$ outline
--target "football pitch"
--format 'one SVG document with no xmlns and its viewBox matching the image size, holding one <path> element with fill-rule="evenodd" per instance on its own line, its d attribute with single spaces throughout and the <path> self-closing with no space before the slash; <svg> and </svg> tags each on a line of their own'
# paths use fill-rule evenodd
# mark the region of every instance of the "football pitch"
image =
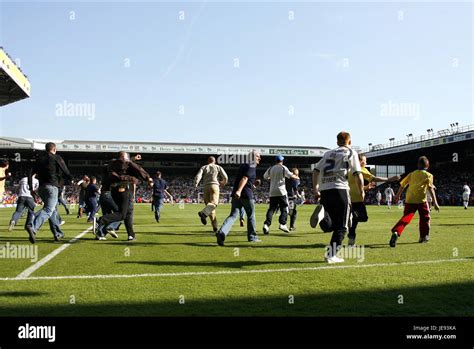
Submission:
<svg viewBox="0 0 474 349">
<path fill-rule="evenodd" d="M 4 254 L 0 261 L 0 316 L 449 316 L 474 316 L 474 208 L 442 207 L 440 213 L 432 212 L 431 242 L 418 244 L 418 216 L 407 228 L 394 249 L 388 246 L 390 227 L 401 217 L 401 209 L 369 206 L 369 222 L 359 224 L 357 241 L 359 254 L 341 264 L 329 265 L 324 262 L 324 252 L 331 235 L 309 228 L 309 218 L 314 206 L 306 205 L 299 208 L 297 231 L 287 234 L 278 230 L 276 216 L 269 235 L 259 233 L 262 243 L 247 243 L 245 229 L 236 222 L 223 248 L 218 246 L 210 225 L 202 226 L 197 215 L 202 205 L 164 205 L 160 224 L 156 223 L 148 204 L 135 206 L 136 241 L 127 242 L 124 227 L 120 228 L 118 240 L 107 235 L 107 241 L 95 241 L 84 218 L 78 220 L 75 215 L 66 216 L 61 207 L 61 213 L 67 222 L 63 227 L 67 237 L 61 242 L 54 242 L 47 223 L 37 235 L 38 259 L 33 262 L 29 259 L 10 258 Z M 21 220 L 12 232 L 6 232 L 12 209 L 0 209 L 0 249 L 30 246 Z M 260 232 L 268 205 L 257 205 L 257 227 Z M 229 205 L 220 205 L 217 210 L 220 224 L 229 212 Z M 78 240 L 67 243 L 79 235 Z"/>
</svg>

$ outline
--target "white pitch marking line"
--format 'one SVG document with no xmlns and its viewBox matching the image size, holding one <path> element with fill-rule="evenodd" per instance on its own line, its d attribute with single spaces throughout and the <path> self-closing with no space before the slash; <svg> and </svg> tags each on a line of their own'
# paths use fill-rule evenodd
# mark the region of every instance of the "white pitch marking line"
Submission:
<svg viewBox="0 0 474 349">
<path fill-rule="evenodd" d="M 66 243 L 57 248 L 30 267 L 26 269 L 14 278 L 15 279 L 21 280 L 29 278 L 30 275 L 40 268 L 59 254 L 86 234 L 94 227 L 91 226 Z"/>
<path fill-rule="evenodd" d="M 0 281 L 34 280 L 52 280 L 75 279 L 109 279 L 132 278 L 155 277 L 168 277 L 191 276 L 202 276 L 225 275 L 263 273 L 278 273 L 308 271 L 314 271 L 332 269 L 349 269 L 394 266 L 419 265 L 422 264 L 436 264 L 448 262 L 459 262 L 474 261 L 474 259 L 466 258 L 459 258 L 457 259 L 451 259 L 433 260 L 385 263 L 364 264 L 346 265 L 329 265 L 317 267 L 295 268 L 273 269 L 234 270 L 226 271 L 204 272 L 160 273 L 131 274 L 93 275 L 82 275 L 60 276 L 43 276 L 23 278 L 0 278 Z"/>
</svg>

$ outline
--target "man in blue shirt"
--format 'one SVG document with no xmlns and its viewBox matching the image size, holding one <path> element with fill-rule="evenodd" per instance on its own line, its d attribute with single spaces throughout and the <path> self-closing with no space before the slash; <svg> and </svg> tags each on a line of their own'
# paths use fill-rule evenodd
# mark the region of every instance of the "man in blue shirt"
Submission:
<svg viewBox="0 0 474 349">
<path fill-rule="evenodd" d="M 165 199 L 165 195 L 169 196 L 172 201 L 173 199 L 172 195 L 167 191 L 168 187 L 166 181 L 162 179 L 162 175 L 160 171 L 156 171 L 156 175 L 153 179 L 153 205 L 155 212 L 155 219 L 158 224 L 160 221 L 160 212 L 163 205 Z"/>
<path fill-rule="evenodd" d="M 230 214 L 225 220 L 216 235 L 218 245 L 224 246 L 224 241 L 235 221 L 239 217 L 241 208 L 243 207 L 247 216 L 247 236 L 249 242 L 261 242 L 257 235 L 256 231 L 255 202 L 253 194 L 253 190 L 254 184 L 258 186 L 259 180 L 256 180 L 256 167 L 259 163 L 261 158 L 260 154 L 253 150 L 249 155 L 250 159 L 248 163 L 240 165 L 237 175 L 235 179 L 232 194 L 231 210 Z"/>
<path fill-rule="evenodd" d="M 92 177 L 91 176 L 89 185 L 86 188 L 85 199 L 86 207 L 88 214 L 88 218 L 87 222 L 89 223 L 93 223 L 93 220 L 95 216 L 99 209 L 98 202 L 98 198 L 100 193 L 99 189 L 97 185 L 97 181 L 96 177 Z"/>
</svg>

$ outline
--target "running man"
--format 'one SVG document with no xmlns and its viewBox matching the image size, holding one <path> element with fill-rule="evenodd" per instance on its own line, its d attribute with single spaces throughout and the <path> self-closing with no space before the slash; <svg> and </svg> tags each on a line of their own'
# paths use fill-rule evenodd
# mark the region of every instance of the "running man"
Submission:
<svg viewBox="0 0 474 349">
<path fill-rule="evenodd" d="M 279 223 L 279 229 L 284 232 L 288 233 L 287 220 L 289 211 L 288 206 L 289 206 L 288 201 L 285 178 L 299 180 L 298 176 L 289 171 L 287 167 L 283 165 L 284 157 L 281 155 L 277 155 L 275 159 L 276 164 L 269 168 L 265 173 L 263 177 L 267 180 L 270 180 L 270 193 L 269 191 L 270 203 L 266 215 L 266 219 L 263 226 L 263 234 L 269 234 L 270 226 L 271 226 L 273 214 L 278 210 L 280 210 Z"/>
<path fill-rule="evenodd" d="M 337 143 L 338 147 L 325 153 L 322 159 L 317 163 L 313 172 L 313 190 L 316 201 L 321 197 L 321 204 L 317 206 L 311 217 L 310 222 L 311 227 L 315 228 L 318 224 L 320 220 L 321 205 L 329 216 L 331 223 L 332 237 L 329 245 L 326 249 L 325 258 L 328 263 L 340 263 L 345 261 L 336 255 L 342 246 L 342 242 L 349 227 L 350 209 L 349 184 L 348 179 L 349 174 L 355 177 L 355 187 L 363 202 L 364 197 L 363 180 L 361 169 L 357 152 L 351 149 L 351 137 L 349 133 L 342 131 L 337 136 Z"/>
<path fill-rule="evenodd" d="M 298 188 L 300 184 L 300 179 L 291 178 L 286 180 L 286 188 L 288 197 L 289 207 L 290 227 L 290 231 L 295 231 L 296 229 L 295 224 L 297 216 L 297 205 L 298 207 L 297 199 L 301 199 L 302 197 L 298 191 Z M 299 171 L 297 168 L 293 168 L 292 171 L 293 175 L 299 177 Z"/>
<path fill-rule="evenodd" d="M 395 198 L 398 202 L 405 188 L 409 187 L 406 194 L 405 206 L 403 216 L 395 225 L 391 231 L 392 235 L 389 244 L 391 247 L 395 247 L 398 239 L 401 235 L 406 226 L 410 223 L 418 210 L 420 218 L 419 225 L 419 243 L 424 243 L 429 241 L 430 225 L 430 212 L 426 198 L 427 191 L 431 193 L 434 208 L 439 212 L 439 206 L 436 197 L 433 185 L 433 175 L 427 171 L 429 167 L 429 161 L 427 157 L 421 156 L 418 160 L 417 165 L 418 169 L 410 173 L 400 181 L 400 187 Z"/>
<path fill-rule="evenodd" d="M 29 223 L 31 223 L 34 217 L 35 201 L 31 194 L 31 191 L 36 191 L 39 186 L 39 182 L 34 175 L 32 179 L 33 187 L 31 190 L 28 184 L 28 177 L 26 176 L 19 181 L 19 189 L 16 209 L 11 218 L 8 231 L 12 231 L 17 223 L 25 208 L 28 209 L 27 220 L 26 218 L 25 227 Z"/>
<path fill-rule="evenodd" d="M 386 188 L 384 192 L 386 201 L 386 203 L 389 209 L 391 209 L 393 196 L 395 195 L 395 194 L 390 184 L 389 184 L 387 188 Z"/>
<path fill-rule="evenodd" d="M 99 209 L 98 199 L 100 192 L 98 185 L 97 187 L 97 182 L 96 177 L 92 176 L 90 179 L 90 182 L 86 189 L 85 199 L 86 209 L 88 213 L 88 218 L 87 223 L 94 223 L 94 218 Z"/>
<path fill-rule="evenodd" d="M 156 171 L 155 177 L 153 179 L 153 197 L 152 199 L 155 212 L 155 220 L 159 224 L 161 215 L 161 210 L 164 204 L 165 196 L 167 194 L 172 202 L 174 197 L 167 191 L 168 186 L 166 181 L 162 178 L 162 174 L 160 171 Z"/>
<path fill-rule="evenodd" d="M 70 172 L 61 156 L 56 153 L 56 145 L 49 141 L 45 146 L 45 150 L 35 162 L 29 174 L 28 183 L 32 196 L 37 195 L 34 193 L 33 176 L 35 174 L 39 182 L 38 193 L 43 203 L 43 208 L 35 213 L 34 219 L 27 224 L 25 228 L 29 235 L 29 241 L 35 244 L 36 235 L 46 220 L 49 220 L 50 229 L 56 242 L 65 235 L 60 228 L 60 223 L 57 211 L 57 207 L 59 188 L 59 181 L 61 177 L 68 181 L 72 181 L 72 177 Z"/>
<path fill-rule="evenodd" d="M 253 151 L 249 154 L 249 163 L 240 165 L 237 175 L 235 179 L 232 194 L 231 210 L 230 214 L 225 220 L 216 234 L 217 242 L 219 246 L 224 246 L 224 241 L 236 219 L 239 217 L 242 206 L 245 210 L 247 218 L 247 238 L 249 242 L 254 243 L 262 242 L 257 235 L 256 230 L 255 201 L 253 191 L 254 183 L 258 185 L 258 180 L 256 180 L 256 168 L 260 162 L 261 158 L 260 153 Z"/>
<path fill-rule="evenodd" d="M 194 182 L 196 189 L 202 180 L 205 208 L 198 212 L 202 225 L 207 225 L 207 217 L 209 217 L 211 222 L 214 233 L 217 233 L 218 228 L 215 210 L 219 203 L 219 186 L 224 187 L 228 180 L 228 176 L 222 167 L 216 163 L 216 159 L 211 155 L 208 159 L 208 165 L 202 166 L 195 177 Z"/>
<path fill-rule="evenodd" d="M 81 218 L 84 212 L 85 204 L 85 198 L 87 186 L 89 185 L 90 180 L 88 176 L 84 175 L 81 180 L 77 182 L 77 186 L 79 187 L 78 211 L 77 218 Z"/>
<path fill-rule="evenodd" d="M 464 209 L 466 209 L 468 208 L 471 191 L 470 187 L 469 187 L 467 182 L 465 182 L 463 188 L 463 195 L 462 193 Z"/>
<path fill-rule="evenodd" d="M 153 180 L 145 170 L 140 166 L 132 161 L 128 153 L 124 151 L 119 151 L 117 159 L 113 159 L 108 165 L 107 170 L 107 175 L 113 200 L 117 206 L 118 211 L 105 214 L 98 220 L 97 227 L 94 223 L 94 232 L 98 240 L 105 240 L 106 233 L 111 233 L 107 229 L 111 223 L 123 221 L 128 235 L 128 240 L 131 241 L 137 240 L 135 234 L 133 227 L 134 191 L 135 185 L 140 180 L 148 183 L 151 187 L 153 184 Z"/>
<path fill-rule="evenodd" d="M 377 190 L 376 197 L 377 205 L 380 206 L 382 198 L 382 194 L 381 194 L 380 190 Z"/>
</svg>

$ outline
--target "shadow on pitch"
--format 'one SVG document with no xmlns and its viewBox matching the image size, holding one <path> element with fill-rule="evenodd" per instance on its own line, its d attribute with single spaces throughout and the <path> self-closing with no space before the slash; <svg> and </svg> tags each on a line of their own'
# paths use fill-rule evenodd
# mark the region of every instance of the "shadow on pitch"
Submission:
<svg viewBox="0 0 474 349">
<path fill-rule="evenodd" d="M 444 283 L 433 285 L 400 286 L 370 289 L 358 288 L 347 290 L 335 290 L 331 292 L 318 292 L 317 283 L 311 292 L 296 295 L 294 304 L 289 304 L 287 289 L 266 290 L 263 294 L 255 293 L 255 289 L 249 288 L 249 292 L 233 295 L 226 292 L 223 283 L 214 278 L 208 279 L 203 278 L 190 280 L 183 279 L 183 287 L 189 287 L 193 281 L 208 287 L 208 291 L 201 295 L 198 288 L 192 292 L 196 296 L 187 298 L 185 307 L 176 300 L 180 291 L 173 292 L 171 296 L 148 291 L 148 299 L 137 299 L 120 294 L 124 298 L 119 301 L 105 298 L 100 303 L 88 301 L 88 297 L 84 296 L 84 301 L 71 306 L 68 302 L 58 303 L 45 297 L 34 304 L 3 304 L 0 308 L 0 316 L 25 316 L 29 317 L 50 316 L 136 316 L 140 317 L 149 316 L 242 316 L 246 317 L 257 316 L 254 328 L 261 320 L 258 316 L 347 316 L 351 317 L 364 316 L 384 316 L 388 317 L 413 316 L 472 316 L 474 310 L 473 281 L 450 283 Z M 152 285 L 157 287 L 170 285 L 165 279 L 149 279 L 140 289 L 148 289 Z M 249 287 L 249 281 L 235 276 L 235 286 Z M 396 300 L 401 293 L 404 297 L 404 306 L 400 305 Z M 166 320 L 181 325 L 180 319 L 171 318 Z M 309 273 L 307 277 L 315 277 L 315 283 L 318 278 Z M 336 318 L 335 327 L 342 320 Z M 254 283 L 258 276 L 249 280 Z M 262 283 L 258 287 L 266 287 Z"/>
<path fill-rule="evenodd" d="M 49 292 L 29 291 L 0 291 L 0 298 L 3 297 L 36 297 L 49 294 L 47 293 Z"/>
<path fill-rule="evenodd" d="M 392 249 L 392 247 L 390 247 L 388 241 L 387 243 L 381 244 L 364 244 L 364 247 L 371 248 L 385 248 Z M 417 242 L 397 242 L 397 246 L 400 245 L 405 245 L 420 244 Z"/>
<path fill-rule="evenodd" d="M 181 266 L 188 267 L 192 266 L 201 267 L 233 268 L 240 269 L 246 267 L 263 266 L 267 265 L 290 264 L 324 264 L 327 262 L 321 261 L 243 261 L 221 262 L 214 261 L 208 262 L 202 262 L 194 261 L 190 262 L 178 261 L 118 261 L 115 263 L 122 264 L 135 264 L 155 266 Z"/>
</svg>

